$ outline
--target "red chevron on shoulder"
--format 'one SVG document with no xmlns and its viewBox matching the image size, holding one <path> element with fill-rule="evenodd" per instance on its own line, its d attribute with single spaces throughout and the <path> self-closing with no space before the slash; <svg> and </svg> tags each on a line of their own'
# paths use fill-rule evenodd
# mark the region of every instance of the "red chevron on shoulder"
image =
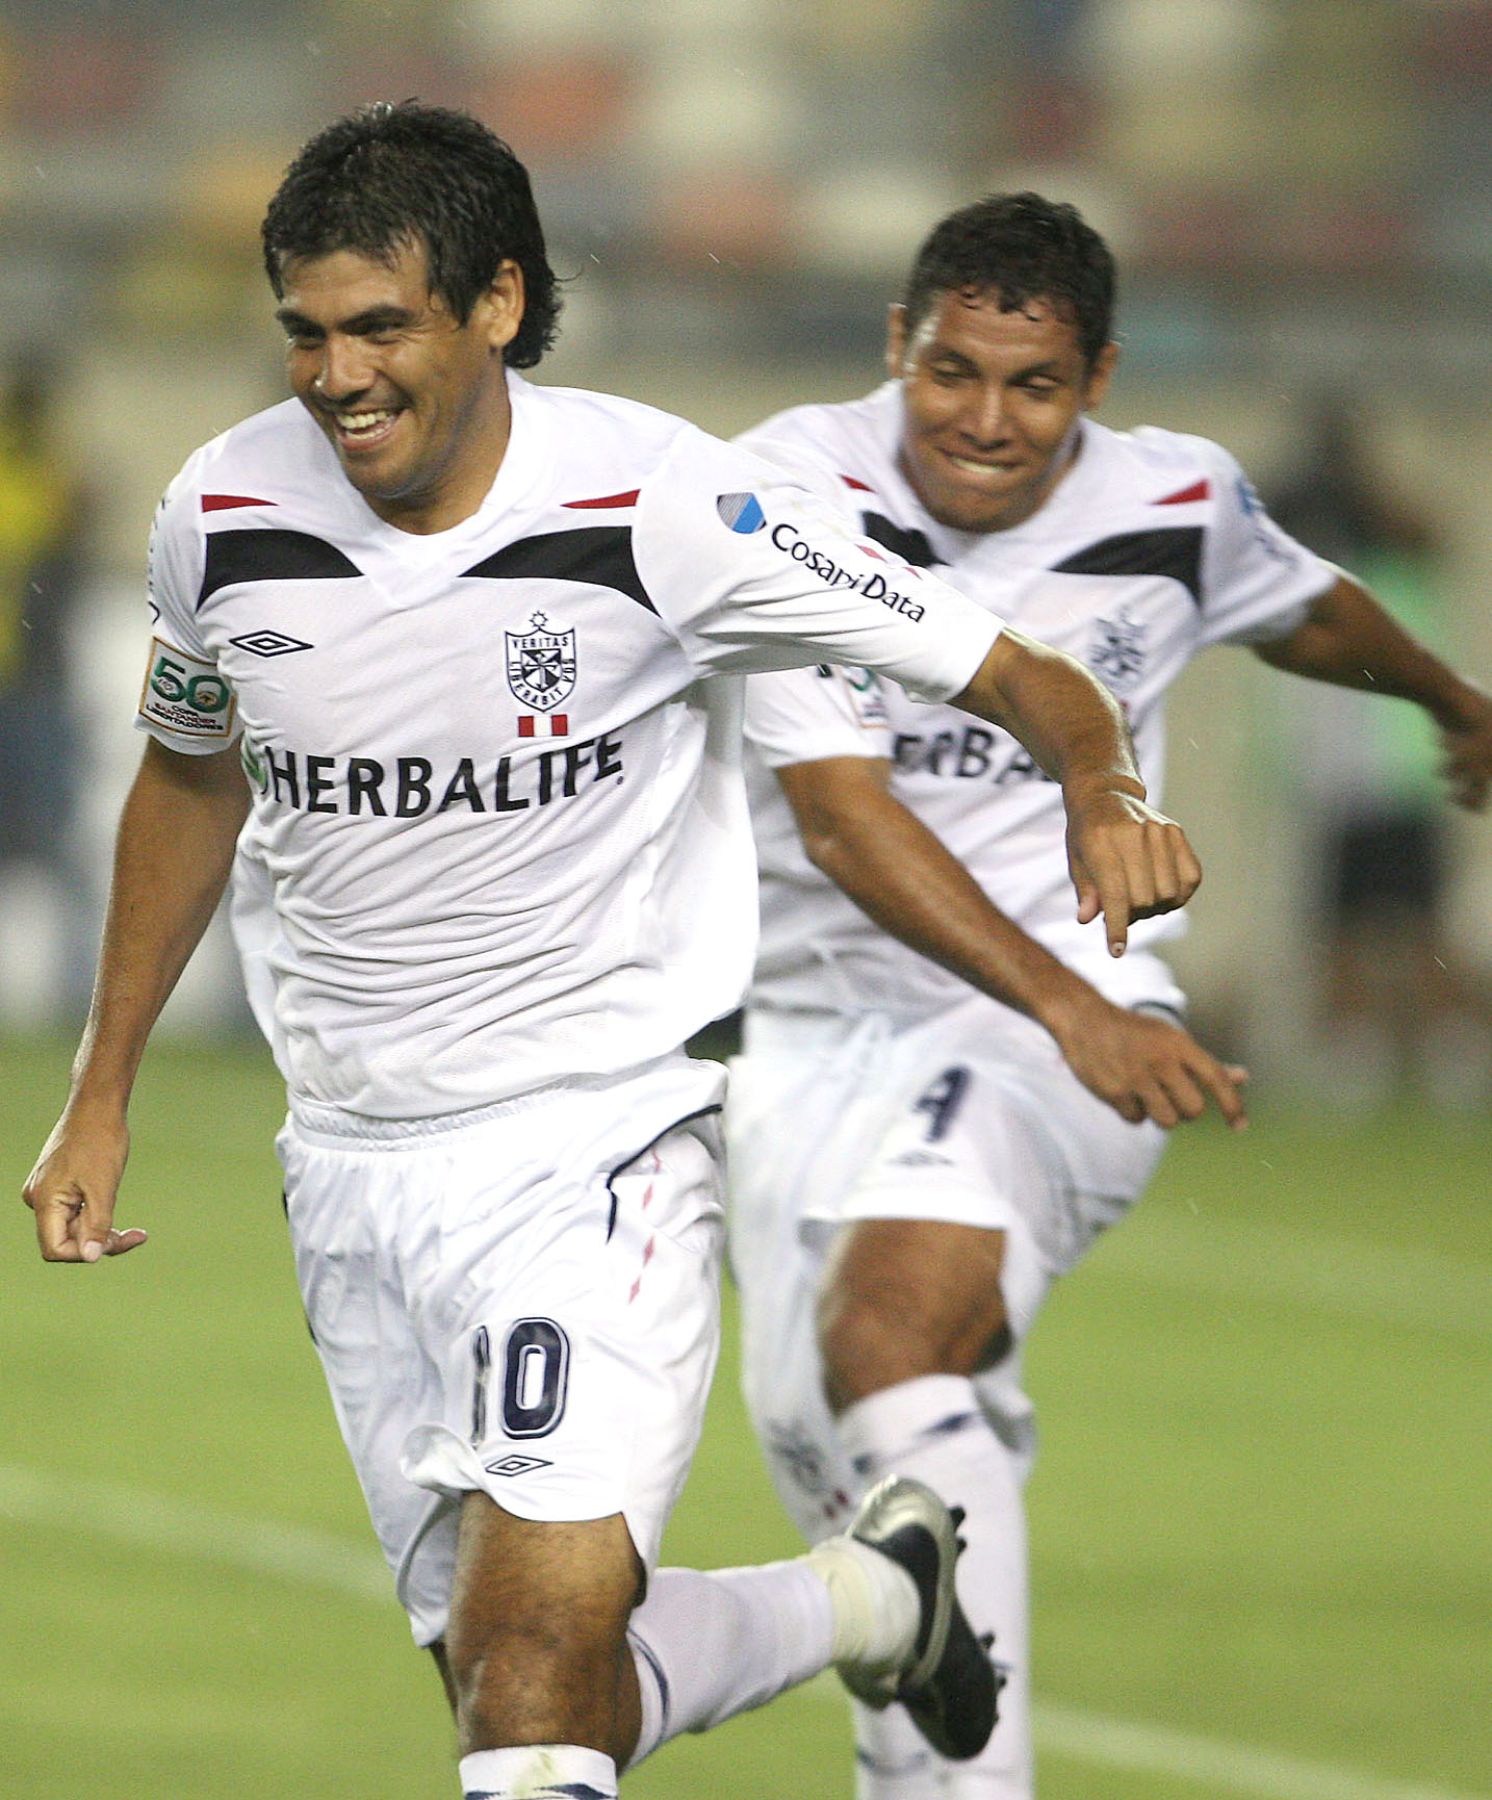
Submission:
<svg viewBox="0 0 1492 1800">
<path fill-rule="evenodd" d="M 635 489 L 610 495 L 563 503 L 566 509 L 588 510 L 593 509 L 614 509 L 634 506 L 637 501 L 640 490 Z"/>
<path fill-rule="evenodd" d="M 1210 496 L 1210 482 L 1204 478 L 1185 488 L 1152 503 L 1158 505 L 1176 505 L 1205 500 Z"/>
<path fill-rule="evenodd" d="M 278 503 L 259 498 L 225 494 L 202 494 L 201 499 L 201 509 L 203 513 L 249 507 L 273 506 Z"/>
</svg>

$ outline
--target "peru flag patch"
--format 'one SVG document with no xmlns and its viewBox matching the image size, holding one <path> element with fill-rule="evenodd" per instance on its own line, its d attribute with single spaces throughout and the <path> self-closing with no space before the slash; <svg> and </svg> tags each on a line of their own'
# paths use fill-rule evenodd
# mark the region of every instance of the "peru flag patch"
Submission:
<svg viewBox="0 0 1492 1800">
<path fill-rule="evenodd" d="M 549 715 L 519 714 L 518 719 L 518 734 L 520 738 L 529 739 L 545 734 L 540 731 L 539 726 L 548 725 L 547 735 L 553 737 L 567 736 L 569 731 L 568 716 L 562 712 Z"/>
</svg>

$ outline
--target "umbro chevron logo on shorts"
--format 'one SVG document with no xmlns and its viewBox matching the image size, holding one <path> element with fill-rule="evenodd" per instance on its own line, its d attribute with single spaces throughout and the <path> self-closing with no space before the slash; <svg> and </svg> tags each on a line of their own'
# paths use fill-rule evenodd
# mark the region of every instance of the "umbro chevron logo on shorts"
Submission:
<svg viewBox="0 0 1492 1800">
<path fill-rule="evenodd" d="M 516 1454 L 507 1455 L 491 1463 L 484 1465 L 487 1472 L 504 1477 L 513 1477 L 536 1469 L 553 1466 L 548 1460 Z"/>
</svg>

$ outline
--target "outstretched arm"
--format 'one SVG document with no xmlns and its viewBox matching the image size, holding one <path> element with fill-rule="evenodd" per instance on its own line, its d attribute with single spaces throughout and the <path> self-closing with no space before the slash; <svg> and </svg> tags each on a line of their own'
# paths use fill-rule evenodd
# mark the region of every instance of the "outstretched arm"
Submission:
<svg viewBox="0 0 1492 1800">
<path fill-rule="evenodd" d="M 1045 771 L 1061 783 L 1068 821 L 1067 839 L 1070 871 L 1079 902 L 1077 918 L 1084 924 L 1103 914 L 1112 954 L 1123 954 L 1129 921 L 1170 911 L 1186 903 L 1200 882 L 1201 869 L 1181 827 L 1148 805 L 1122 713 L 1109 692 L 1075 659 L 1006 627 L 997 638 L 971 682 L 950 703 L 1001 726 L 1019 739 Z"/>
<path fill-rule="evenodd" d="M 115 1198 L 129 1148 L 126 1115 L 130 1092 L 149 1032 L 211 917 L 228 878 L 236 837 L 248 809 L 248 789 L 235 751 L 193 758 L 150 740 L 120 820 L 109 907 L 92 1004 L 73 1069 L 69 1100 L 22 1192 L 34 1212 L 41 1255 L 48 1261 L 90 1262 L 135 1248 L 146 1234 L 113 1229 Z"/>
<path fill-rule="evenodd" d="M 1272 666 L 1312 679 L 1408 699 L 1420 705 L 1439 726 L 1443 755 L 1441 769 L 1455 803 L 1474 811 L 1484 810 L 1492 777 L 1492 697 L 1461 677 L 1403 627 L 1358 583 L 1343 574 L 1313 603 L 1306 619 L 1288 636 L 1255 646 L 1258 656 Z"/>
<path fill-rule="evenodd" d="M 818 662 L 867 669 L 902 684 L 914 697 L 959 707 L 1011 732 L 1061 785 L 1068 819 L 1068 859 L 1084 924 L 1102 915 L 1112 953 L 1123 954 L 1129 921 L 1183 905 L 1200 881 L 1200 868 L 1180 828 L 1147 805 L 1122 714 L 1109 692 L 1075 659 L 1025 637 L 934 575 L 870 543 L 808 484 L 782 475 L 760 460 L 687 433 L 640 492 L 634 534 L 635 564 L 653 605 L 700 672 L 758 673 Z M 1025 582 L 1010 580 L 993 597 L 1020 598 Z"/>
<path fill-rule="evenodd" d="M 1245 1071 L 1220 1063 L 1182 1029 L 1158 1018 L 1136 1014 L 1110 1002 L 995 907 L 963 865 L 890 791 L 890 763 L 877 757 L 841 756 L 777 768 L 809 858 L 883 929 L 993 998 L 1026 1014 L 1046 1028 L 1083 1085 L 1133 1123 L 1148 1118 L 1168 1128 L 1202 1113 L 1210 1097 L 1232 1127 L 1246 1123 L 1240 1088 Z"/>
</svg>

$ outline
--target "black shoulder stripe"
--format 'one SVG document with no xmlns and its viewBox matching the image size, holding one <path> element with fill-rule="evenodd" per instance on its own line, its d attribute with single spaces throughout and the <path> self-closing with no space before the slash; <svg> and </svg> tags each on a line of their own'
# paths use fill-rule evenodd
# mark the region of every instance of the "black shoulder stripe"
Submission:
<svg viewBox="0 0 1492 1800">
<path fill-rule="evenodd" d="M 1079 551 L 1054 566 L 1053 572 L 1114 576 L 1153 575 L 1174 578 L 1187 589 L 1196 605 L 1201 606 L 1200 577 L 1203 529 L 1197 525 L 1126 533 L 1103 539 Z"/>
<path fill-rule="evenodd" d="M 927 568 L 940 564 L 943 560 L 935 554 L 925 534 L 918 528 L 900 528 L 878 513 L 864 511 L 861 515 L 862 525 L 867 535 L 910 565 Z"/>
<path fill-rule="evenodd" d="M 213 592 L 240 582 L 348 578 L 361 576 L 359 568 L 334 546 L 309 534 L 279 529 L 217 531 L 207 534 L 205 571 L 197 602 L 198 611 Z"/>
<path fill-rule="evenodd" d="M 516 541 L 464 572 L 465 577 L 504 580 L 534 578 L 575 582 L 613 589 L 657 613 L 636 569 L 632 552 L 630 526 L 584 528 L 540 534 Z"/>
</svg>

